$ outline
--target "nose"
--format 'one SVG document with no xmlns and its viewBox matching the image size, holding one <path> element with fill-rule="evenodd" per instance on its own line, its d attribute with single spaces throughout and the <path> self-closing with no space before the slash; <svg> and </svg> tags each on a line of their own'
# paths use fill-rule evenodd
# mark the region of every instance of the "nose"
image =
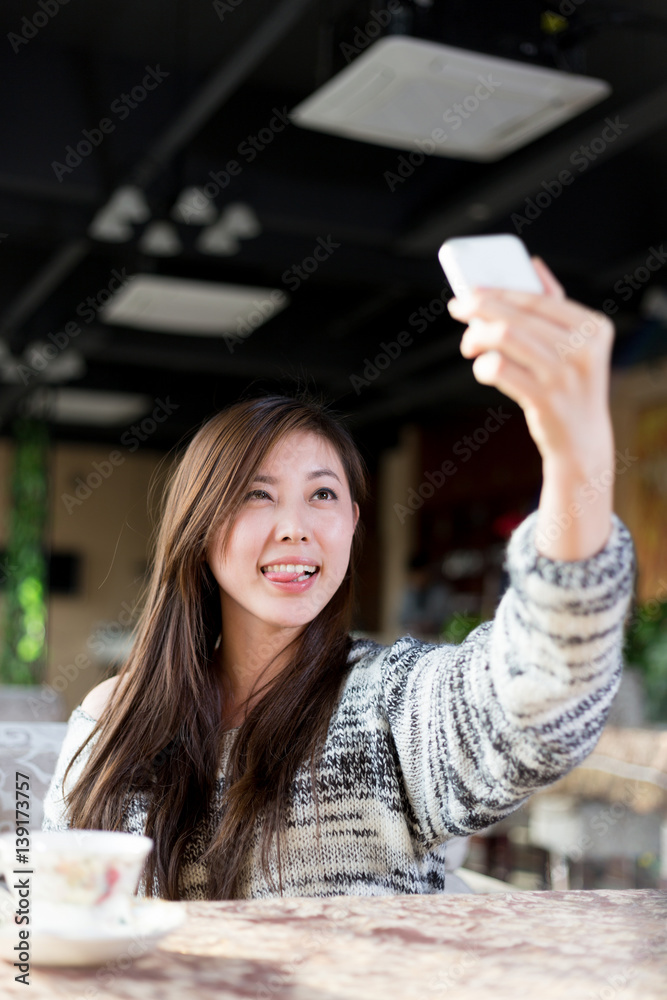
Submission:
<svg viewBox="0 0 667 1000">
<path fill-rule="evenodd" d="M 276 523 L 276 538 L 281 541 L 310 541 L 310 530 L 308 526 L 307 510 L 304 509 L 303 504 L 295 503 L 281 505 L 278 509 L 278 515 Z"/>
<path fill-rule="evenodd" d="M 283 522 L 277 533 L 277 538 L 282 541 L 309 541 L 309 534 L 305 529 L 287 525 Z"/>
</svg>

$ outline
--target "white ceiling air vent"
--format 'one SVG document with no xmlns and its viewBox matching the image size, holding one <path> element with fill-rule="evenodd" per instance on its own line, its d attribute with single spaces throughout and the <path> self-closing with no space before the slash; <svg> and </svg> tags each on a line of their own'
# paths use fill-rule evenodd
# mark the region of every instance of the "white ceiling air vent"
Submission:
<svg viewBox="0 0 667 1000">
<path fill-rule="evenodd" d="M 290 117 L 300 126 L 386 146 L 444 156 L 483 161 L 496 160 L 554 128 L 611 94 L 611 86 L 602 80 L 534 66 L 412 38 L 391 36 L 381 39 L 291 112 Z"/>
<path fill-rule="evenodd" d="M 103 306 L 98 315 L 104 322 L 182 335 L 213 336 L 233 333 L 239 336 L 246 336 L 284 308 L 289 302 L 288 294 L 278 289 L 207 282 L 160 275 L 138 274 L 128 282 Z"/>
</svg>

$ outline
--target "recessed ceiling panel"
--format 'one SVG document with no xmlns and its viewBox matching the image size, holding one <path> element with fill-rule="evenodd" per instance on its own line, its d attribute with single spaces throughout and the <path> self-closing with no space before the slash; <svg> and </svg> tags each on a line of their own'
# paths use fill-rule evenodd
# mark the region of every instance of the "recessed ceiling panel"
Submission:
<svg viewBox="0 0 667 1000">
<path fill-rule="evenodd" d="M 411 38 L 389 37 L 380 40 L 291 112 L 291 118 L 300 126 L 387 146 L 420 151 L 427 154 L 483 161 L 498 159 L 566 121 L 609 95 L 612 87 L 604 81 Z"/>
</svg>

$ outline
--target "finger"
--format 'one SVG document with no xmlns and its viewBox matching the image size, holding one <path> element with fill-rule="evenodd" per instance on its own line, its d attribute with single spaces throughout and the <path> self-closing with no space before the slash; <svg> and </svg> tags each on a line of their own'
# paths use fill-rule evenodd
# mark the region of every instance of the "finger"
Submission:
<svg viewBox="0 0 667 1000">
<path fill-rule="evenodd" d="M 547 295 L 556 298 L 565 298 L 565 290 L 541 258 L 537 256 L 532 256 L 531 260 L 540 279 Z"/>
<path fill-rule="evenodd" d="M 562 327 L 534 313 L 529 312 L 499 297 L 483 297 L 469 320 L 469 328 L 473 331 L 478 331 L 483 335 L 487 326 L 505 330 L 509 340 L 513 332 L 522 333 L 525 340 L 531 343 L 539 343 L 547 350 L 558 339 L 562 339 L 563 331 Z M 473 332 L 464 334 L 465 339 L 473 340 Z M 552 358 L 552 352 L 548 352 L 548 357 Z"/>
<path fill-rule="evenodd" d="M 554 351 L 548 338 L 544 342 L 535 330 L 535 326 L 542 321 L 533 319 L 527 324 L 499 318 L 495 321 L 486 321 L 480 318 L 473 318 L 461 341 L 461 353 L 466 357 L 473 358 L 485 352 L 496 351 L 532 372 L 537 379 L 544 384 L 548 383 L 552 377 L 554 362 Z"/>
<path fill-rule="evenodd" d="M 484 354 L 476 359 L 473 365 L 473 373 L 476 380 L 482 384 L 494 386 L 506 395 L 514 400 L 523 408 L 537 405 L 542 392 L 541 388 L 527 370 L 520 365 L 508 359 L 497 352 L 493 351 Z"/>
<path fill-rule="evenodd" d="M 465 321 L 475 315 L 490 319 L 490 311 L 496 303 L 502 302 L 508 305 L 517 307 L 521 312 L 539 317 L 560 327 L 568 333 L 581 332 L 585 337 L 589 337 L 599 329 L 613 328 L 606 315 L 587 308 L 567 298 L 560 299 L 542 294 L 496 289 L 475 290 L 473 295 L 463 301 L 453 298 L 448 303 L 448 309 L 455 318 Z"/>
</svg>

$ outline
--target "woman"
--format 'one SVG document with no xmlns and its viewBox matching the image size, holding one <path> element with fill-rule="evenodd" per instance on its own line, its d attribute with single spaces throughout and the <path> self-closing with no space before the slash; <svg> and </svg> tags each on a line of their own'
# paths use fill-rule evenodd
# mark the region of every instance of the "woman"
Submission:
<svg viewBox="0 0 667 1000">
<path fill-rule="evenodd" d="M 45 829 L 80 827 L 146 832 L 156 841 L 138 891 L 171 899 L 443 892 L 447 841 L 485 828 L 517 808 L 532 792 L 562 776 L 593 751 L 620 680 L 623 624 L 634 582 L 634 552 L 628 531 L 611 510 L 614 446 L 607 400 L 612 328 L 607 318 L 568 300 L 548 268 L 536 259 L 545 294 L 479 291 L 466 308 L 453 299 L 449 311 L 469 325 L 460 344 L 479 381 L 495 385 L 521 405 L 544 464 L 540 508 L 517 528 L 508 544 L 507 565 L 511 581 L 492 622 L 483 623 L 459 646 L 427 645 L 407 635 L 388 648 L 349 636 L 361 501 L 366 490 L 362 462 L 347 432 L 320 407 L 294 399 L 270 396 L 238 403 L 211 419 L 193 438 L 173 478 L 160 527 L 149 591 L 133 649 L 119 676 L 99 684 L 74 711 L 45 806 Z"/>
</svg>

